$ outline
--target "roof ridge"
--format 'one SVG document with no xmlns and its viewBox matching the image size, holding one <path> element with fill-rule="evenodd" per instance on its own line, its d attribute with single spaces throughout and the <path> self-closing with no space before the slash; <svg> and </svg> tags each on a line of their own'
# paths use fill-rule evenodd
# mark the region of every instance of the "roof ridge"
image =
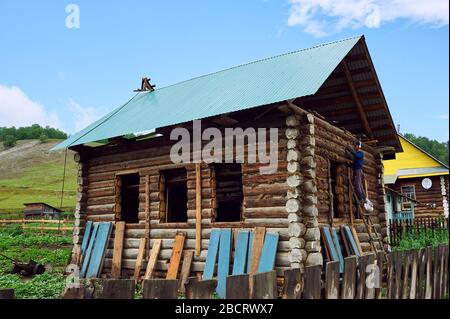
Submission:
<svg viewBox="0 0 450 319">
<path fill-rule="evenodd" d="M 331 45 L 337 43 L 351 40 L 357 38 L 363 38 L 365 35 L 357 35 L 359 36 L 348 37 L 350 38 L 341 39 L 325 43 L 320 44 L 305 48 L 289 52 L 279 54 L 272 56 L 237 65 L 220 70 L 201 75 L 177 82 L 149 92 L 147 94 L 158 91 L 187 82 L 201 78 L 213 75 L 219 73 L 234 69 L 249 65 L 260 62 L 273 59 L 284 56 L 304 51 L 310 50 L 321 47 Z"/>
</svg>

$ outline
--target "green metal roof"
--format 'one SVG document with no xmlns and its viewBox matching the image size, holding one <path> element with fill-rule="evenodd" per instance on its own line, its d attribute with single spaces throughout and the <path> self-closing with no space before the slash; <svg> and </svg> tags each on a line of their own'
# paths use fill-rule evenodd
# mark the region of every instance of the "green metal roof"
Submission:
<svg viewBox="0 0 450 319">
<path fill-rule="evenodd" d="M 128 102 L 64 141 L 52 149 L 59 149 L 128 134 L 152 130 L 156 128 L 227 113 L 315 94 L 332 72 L 355 45 L 363 37 L 359 36 L 265 59 L 195 78 L 149 92 L 139 93 Z"/>
</svg>

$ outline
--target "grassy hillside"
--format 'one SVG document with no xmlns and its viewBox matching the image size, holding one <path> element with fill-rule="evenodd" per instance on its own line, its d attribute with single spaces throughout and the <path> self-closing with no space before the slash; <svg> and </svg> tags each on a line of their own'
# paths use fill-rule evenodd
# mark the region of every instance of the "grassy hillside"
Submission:
<svg viewBox="0 0 450 319">
<path fill-rule="evenodd" d="M 0 145 L 0 212 L 20 211 L 23 210 L 23 203 L 30 202 L 45 202 L 56 207 L 60 206 L 64 159 L 64 151 L 49 152 L 50 148 L 59 141 L 53 140 L 43 143 L 37 140 L 25 140 L 19 141 L 15 147 L 9 149 L 5 149 Z M 73 209 L 75 205 L 76 185 L 76 166 L 73 160 L 73 152 L 68 151 L 63 208 Z"/>
</svg>

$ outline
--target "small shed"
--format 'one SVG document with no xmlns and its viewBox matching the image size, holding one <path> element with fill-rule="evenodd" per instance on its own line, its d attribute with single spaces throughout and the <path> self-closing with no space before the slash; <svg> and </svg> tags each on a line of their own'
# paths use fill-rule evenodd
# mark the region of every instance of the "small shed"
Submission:
<svg viewBox="0 0 450 319">
<path fill-rule="evenodd" d="M 59 219 L 61 215 L 62 210 L 59 209 L 48 204 L 41 202 L 37 202 L 39 203 L 24 203 L 25 208 L 24 211 L 24 217 L 27 219 L 40 218 L 42 217 L 52 219 Z"/>
</svg>

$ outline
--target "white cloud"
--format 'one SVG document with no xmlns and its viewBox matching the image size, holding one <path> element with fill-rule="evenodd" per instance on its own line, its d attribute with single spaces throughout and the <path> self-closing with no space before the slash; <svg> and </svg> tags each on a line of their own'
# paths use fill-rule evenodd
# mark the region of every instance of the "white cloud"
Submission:
<svg viewBox="0 0 450 319">
<path fill-rule="evenodd" d="M 101 110 L 91 107 L 83 107 L 72 99 L 70 98 L 67 102 L 66 106 L 69 112 L 73 114 L 73 125 L 69 131 L 73 132 L 77 132 L 83 129 L 87 126 L 91 124 L 102 116 Z"/>
<path fill-rule="evenodd" d="M 449 120 L 449 114 L 441 114 L 439 117 L 440 119 L 445 120 Z"/>
<path fill-rule="evenodd" d="M 345 29 L 355 29 L 363 27 L 372 28 L 379 28 L 381 24 L 399 19 L 407 19 L 414 23 L 424 24 L 434 27 L 440 27 L 449 24 L 449 0 L 289 0 L 291 5 L 289 18 L 287 23 L 290 27 L 298 25 L 303 27 L 305 32 L 318 37 L 328 35 L 339 32 Z"/>
<path fill-rule="evenodd" d="M 34 124 L 39 124 L 43 126 L 48 125 L 52 127 L 60 128 L 60 122 L 58 116 L 54 113 L 48 112 L 43 105 L 30 99 L 20 88 L 13 86 L 11 87 L 0 85 L 0 126 L 14 126 L 18 127 L 22 126 L 26 126 Z"/>
</svg>

